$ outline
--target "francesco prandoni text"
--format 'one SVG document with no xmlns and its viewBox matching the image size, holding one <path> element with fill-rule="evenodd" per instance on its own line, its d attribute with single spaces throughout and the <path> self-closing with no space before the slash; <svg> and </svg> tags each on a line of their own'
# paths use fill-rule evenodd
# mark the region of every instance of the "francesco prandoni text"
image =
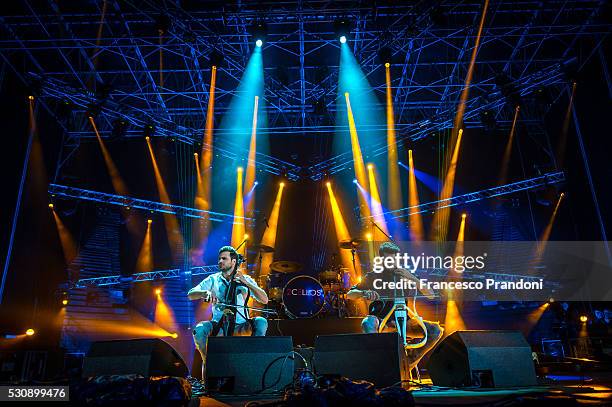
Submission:
<svg viewBox="0 0 612 407">
<path fill-rule="evenodd" d="M 373 279 L 373 286 L 375 290 L 394 290 L 398 289 L 409 290 L 413 290 L 417 289 L 422 290 L 480 290 L 484 289 L 491 290 L 543 290 L 543 280 L 533 281 L 521 279 L 514 281 L 497 281 L 493 279 L 486 279 L 483 281 L 432 281 L 425 279 L 420 279 L 416 281 L 403 278 L 398 281 L 384 281 L 381 279 Z"/>
</svg>

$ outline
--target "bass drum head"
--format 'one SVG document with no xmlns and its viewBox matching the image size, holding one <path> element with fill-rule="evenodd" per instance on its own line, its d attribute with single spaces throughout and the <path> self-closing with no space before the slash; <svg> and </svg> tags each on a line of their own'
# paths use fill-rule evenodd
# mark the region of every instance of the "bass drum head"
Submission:
<svg viewBox="0 0 612 407">
<path fill-rule="evenodd" d="M 284 288 L 282 297 L 285 310 L 287 315 L 291 318 L 310 318 L 315 316 L 320 313 L 323 308 L 324 302 L 324 291 L 319 281 L 312 277 L 308 276 L 297 276 L 290 280 Z"/>
</svg>

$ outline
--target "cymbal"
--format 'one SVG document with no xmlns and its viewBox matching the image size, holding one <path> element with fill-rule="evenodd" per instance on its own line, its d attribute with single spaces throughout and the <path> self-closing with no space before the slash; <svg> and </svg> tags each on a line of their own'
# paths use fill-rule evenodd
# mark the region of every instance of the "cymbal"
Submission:
<svg viewBox="0 0 612 407">
<path fill-rule="evenodd" d="M 364 241 L 363 239 L 355 238 L 351 239 L 346 239 L 339 241 L 339 245 L 338 246 L 342 249 L 354 249 L 360 246 Z"/>
<path fill-rule="evenodd" d="M 255 252 L 270 253 L 274 252 L 276 250 L 272 247 L 267 245 L 261 244 L 257 244 L 250 247 L 249 246 L 249 251 Z"/>
<path fill-rule="evenodd" d="M 284 273 L 291 273 L 300 271 L 303 267 L 303 265 L 297 262 L 287 261 L 276 261 L 270 264 L 270 269 L 275 272 Z"/>
</svg>

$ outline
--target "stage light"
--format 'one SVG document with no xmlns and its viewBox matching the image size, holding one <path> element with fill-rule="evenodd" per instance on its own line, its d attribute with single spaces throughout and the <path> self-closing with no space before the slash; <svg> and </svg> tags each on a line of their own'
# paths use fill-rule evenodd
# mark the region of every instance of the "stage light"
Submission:
<svg viewBox="0 0 612 407">
<path fill-rule="evenodd" d="M 33 336 L 35 334 L 35 330 L 31 328 L 29 329 L 27 329 L 25 334 L 28 336 Z"/>
<path fill-rule="evenodd" d="M 353 183 L 356 184 L 358 183 L 358 180 L 357 179 L 353 179 Z"/>
<path fill-rule="evenodd" d="M 343 44 L 347 42 L 347 39 L 345 35 L 343 35 L 339 37 L 340 44 L 341 43 Z"/>
<path fill-rule="evenodd" d="M 54 204 L 53 203 L 49 203 L 48 206 L 51 210 L 52 209 L 54 208 Z"/>
<path fill-rule="evenodd" d="M 326 182 L 326 186 L 329 187 L 331 187 L 331 183 L 330 182 Z"/>
<path fill-rule="evenodd" d="M 249 237 L 249 235 L 245 233 L 243 237 L 246 241 Z"/>
<path fill-rule="evenodd" d="M 467 216 L 467 214 L 465 213 L 464 214 L 463 212 L 462 217 L 464 220 Z"/>
<path fill-rule="evenodd" d="M 160 295 L 162 291 L 160 288 L 157 288 L 155 291 L 155 293 L 156 295 Z"/>
<path fill-rule="evenodd" d="M 389 68 L 390 67 L 390 63 L 386 62 L 385 65 L 386 68 Z"/>
<path fill-rule="evenodd" d="M 243 171 L 243 167 L 238 167 L 237 170 L 237 172 L 242 172 Z"/>
<path fill-rule="evenodd" d="M 585 315 L 581 315 L 580 318 L 580 322 L 585 323 L 588 321 L 588 317 Z"/>
<path fill-rule="evenodd" d="M 150 137 L 148 136 L 146 136 L 145 139 L 147 142 L 150 141 Z"/>
<path fill-rule="evenodd" d="M 371 233 L 367 233 L 366 235 L 366 239 L 369 241 L 373 240 L 372 239 L 372 235 Z"/>
<path fill-rule="evenodd" d="M 368 164 L 367 167 L 368 170 L 372 170 L 374 168 L 373 165 L 374 164 Z"/>
<path fill-rule="evenodd" d="M 197 159 L 198 156 L 198 153 L 196 152 L 195 151 L 194 155 Z"/>
<path fill-rule="evenodd" d="M 62 305 L 66 306 L 68 304 L 68 300 L 67 299 L 63 299 L 65 300 L 62 300 Z"/>
<path fill-rule="evenodd" d="M 176 333 L 172 333 L 170 336 L 175 339 L 178 338 L 178 334 Z"/>
<path fill-rule="evenodd" d="M 152 220 L 150 219 L 148 219 L 147 222 L 148 224 L 152 224 Z"/>
<path fill-rule="evenodd" d="M 29 94 L 28 98 L 31 102 L 32 101 L 34 100 L 34 96 L 30 95 Z"/>
<path fill-rule="evenodd" d="M 280 187 L 284 187 L 285 185 L 284 181 L 283 183 L 282 181 L 280 184 Z"/>
<path fill-rule="evenodd" d="M 255 181 L 254 184 L 255 186 L 258 185 L 258 181 Z"/>
<path fill-rule="evenodd" d="M 549 299 L 549 303 L 554 303 L 554 301 L 555 301 L 553 297 L 552 297 L 550 298 Z"/>
<path fill-rule="evenodd" d="M 267 25 L 264 23 L 257 23 L 250 27 L 250 32 L 254 39 L 255 39 L 255 43 L 256 47 L 260 48 L 262 47 L 267 35 Z"/>
</svg>

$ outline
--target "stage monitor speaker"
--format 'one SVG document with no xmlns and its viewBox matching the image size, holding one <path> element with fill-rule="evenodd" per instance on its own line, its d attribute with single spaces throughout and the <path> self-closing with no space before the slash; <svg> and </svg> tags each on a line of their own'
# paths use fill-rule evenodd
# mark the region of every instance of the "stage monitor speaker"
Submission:
<svg viewBox="0 0 612 407">
<path fill-rule="evenodd" d="M 234 337 L 209 337 L 207 345 L 206 370 L 206 376 L 207 390 L 212 393 L 245 394 L 278 392 L 292 382 L 294 370 L 292 338 L 288 336 L 266 337 L 238 336 Z"/>
<path fill-rule="evenodd" d="M 373 334 L 353 334 L 323 335 L 315 337 L 314 367 L 317 375 L 338 375 L 346 377 L 352 380 L 364 380 L 372 383 L 377 387 L 385 387 L 394 385 L 408 378 L 408 364 L 397 333 L 375 333 Z"/>
<path fill-rule="evenodd" d="M 168 376 L 185 377 L 189 374 L 185 363 L 181 357 L 169 344 L 158 338 L 150 339 L 117 340 L 94 342 L 84 360 L 82 377 L 109 375 L 140 374 L 147 377 L 154 376 Z"/>
<path fill-rule="evenodd" d="M 443 339 L 431 353 L 428 366 L 430 376 L 434 385 L 438 386 L 453 387 L 473 386 L 482 387 L 515 387 L 536 385 L 536 378 L 531 349 L 524 337 L 519 331 L 457 331 Z"/>
</svg>

